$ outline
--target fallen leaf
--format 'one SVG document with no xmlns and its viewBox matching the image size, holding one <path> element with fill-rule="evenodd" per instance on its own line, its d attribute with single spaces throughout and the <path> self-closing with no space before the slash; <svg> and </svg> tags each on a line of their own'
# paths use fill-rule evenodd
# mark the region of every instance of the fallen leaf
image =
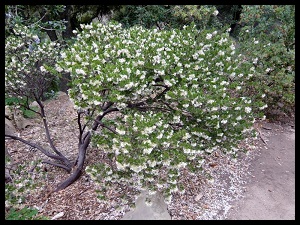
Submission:
<svg viewBox="0 0 300 225">
<path fill-rule="evenodd" d="M 203 197 L 203 193 L 202 195 L 201 193 L 197 195 L 194 200 L 197 201 L 198 201 Z"/>
<path fill-rule="evenodd" d="M 209 166 L 215 168 L 213 167 L 217 166 L 217 163 L 210 163 Z"/>
<path fill-rule="evenodd" d="M 53 220 L 60 218 L 64 215 L 64 212 L 61 212 L 57 214 L 50 219 Z"/>
</svg>

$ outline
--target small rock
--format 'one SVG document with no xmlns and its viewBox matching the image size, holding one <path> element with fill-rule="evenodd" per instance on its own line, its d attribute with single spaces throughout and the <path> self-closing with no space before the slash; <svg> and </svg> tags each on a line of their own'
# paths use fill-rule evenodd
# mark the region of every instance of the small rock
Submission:
<svg viewBox="0 0 300 225">
<path fill-rule="evenodd" d="M 58 92 L 57 93 L 57 99 L 59 99 L 65 96 L 69 97 L 68 96 L 65 92 L 60 91 Z"/>
<path fill-rule="evenodd" d="M 23 129 L 31 125 L 33 125 L 30 121 L 24 118 L 20 118 L 17 120 L 15 120 L 16 125 L 18 129 Z"/>
<path fill-rule="evenodd" d="M 5 118 L 5 134 L 12 135 L 17 132 L 16 131 L 16 130 L 14 126 L 10 120 L 9 119 Z"/>
<path fill-rule="evenodd" d="M 39 104 L 35 101 L 33 102 L 28 106 L 31 108 L 35 107 L 39 107 Z"/>
<path fill-rule="evenodd" d="M 13 112 L 9 106 L 5 106 L 5 117 L 6 117 L 11 120 L 13 119 Z"/>
<path fill-rule="evenodd" d="M 141 194 L 136 200 L 135 205 L 136 203 L 136 206 L 134 210 L 127 212 L 121 220 L 171 220 L 171 217 L 168 212 L 166 203 L 164 202 L 163 197 L 161 194 L 157 193 L 153 195 L 149 196 L 147 195 L 147 191 L 145 191 L 141 193 Z M 150 198 L 152 203 L 151 207 L 145 203 L 146 198 Z"/>
<path fill-rule="evenodd" d="M 14 121 L 16 125 L 17 129 L 23 129 L 27 127 L 28 126 L 33 125 L 29 120 L 24 118 L 21 111 L 17 109 L 14 112 Z"/>
</svg>

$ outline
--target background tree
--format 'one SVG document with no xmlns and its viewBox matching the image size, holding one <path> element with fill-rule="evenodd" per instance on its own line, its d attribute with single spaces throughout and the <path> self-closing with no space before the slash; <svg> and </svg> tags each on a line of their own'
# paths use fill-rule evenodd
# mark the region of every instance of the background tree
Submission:
<svg viewBox="0 0 300 225">
<path fill-rule="evenodd" d="M 256 76 L 253 77 L 253 81 L 258 82 L 260 85 L 248 85 L 246 96 L 252 96 L 253 102 L 258 96 L 263 96 L 268 106 L 264 112 L 270 117 L 274 116 L 276 112 L 284 112 L 289 114 L 294 112 L 295 100 L 294 101 L 295 81 L 295 5 L 258 5 L 256 6 L 243 6 L 240 23 L 244 26 L 238 36 L 239 46 L 238 51 L 246 57 L 245 59 L 252 63 L 256 71 Z"/>
<path fill-rule="evenodd" d="M 76 29 L 81 29 L 80 24 L 89 24 L 93 19 L 97 18 L 101 19 L 101 16 L 110 14 L 113 9 L 118 9 L 118 6 L 110 5 L 5 5 L 5 36 L 14 35 L 14 28 L 16 24 L 26 26 L 33 34 L 37 35 L 39 39 L 46 39 L 48 38 L 52 41 L 59 41 L 61 47 L 65 47 L 75 36 L 72 31 Z M 58 90 L 67 92 L 70 79 L 69 73 L 65 73 L 58 78 L 53 80 L 53 81 L 46 93 L 53 91 L 57 92 Z"/>
<path fill-rule="evenodd" d="M 112 19 L 121 22 L 126 28 L 135 25 L 140 25 L 146 27 L 146 28 L 157 27 L 161 29 L 181 28 L 184 26 L 194 22 L 199 29 L 212 28 L 216 28 L 220 29 L 223 27 L 227 28 L 231 26 L 232 30 L 232 34 L 239 19 L 239 16 L 241 12 L 241 6 L 237 5 L 124 5 L 114 9 Z M 215 15 L 212 13 L 215 12 Z"/>
</svg>

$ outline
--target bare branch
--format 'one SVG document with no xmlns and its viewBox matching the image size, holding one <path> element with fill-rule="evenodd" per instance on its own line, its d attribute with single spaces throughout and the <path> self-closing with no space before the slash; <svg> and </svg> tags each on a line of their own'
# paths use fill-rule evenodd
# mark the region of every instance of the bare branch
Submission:
<svg viewBox="0 0 300 225">
<path fill-rule="evenodd" d="M 39 150 L 47 156 L 54 159 L 58 160 L 63 161 L 63 158 L 59 156 L 52 154 L 42 147 L 38 145 L 25 140 L 16 136 L 12 135 L 5 134 L 5 136 L 10 138 L 14 140 L 17 140 L 21 142 Z"/>
<path fill-rule="evenodd" d="M 49 143 L 51 147 L 54 151 L 54 152 L 60 156 L 62 161 L 68 166 L 72 165 L 71 164 L 70 160 L 65 157 L 62 153 L 58 151 L 54 145 L 52 140 L 50 136 L 50 132 L 49 131 L 45 114 L 44 107 L 40 100 L 36 98 L 36 100 L 40 107 L 41 111 L 42 118 L 43 120 L 44 126 L 46 133 L 47 138 Z"/>
<path fill-rule="evenodd" d="M 60 164 L 53 162 L 45 160 L 41 162 L 44 163 L 45 163 L 59 167 L 64 169 L 70 173 L 71 172 L 71 168 L 68 167 L 61 164 Z"/>
<path fill-rule="evenodd" d="M 83 143 L 79 146 L 79 154 L 77 159 L 78 165 L 76 169 L 73 174 L 60 184 L 58 186 L 54 191 L 55 192 L 57 192 L 67 187 L 79 178 L 82 173 L 85 159 L 86 153 L 87 148 L 91 140 L 91 136 L 90 132 L 87 132 L 87 134 L 86 138 Z"/>
<path fill-rule="evenodd" d="M 99 123 L 99 125 L 106 128 L 112 132 L 116 134 L 118 134 L 115 130 L 102 123 L 101 121 L 95 119 L 94 121 L 98 123 Z"/>
</svg>

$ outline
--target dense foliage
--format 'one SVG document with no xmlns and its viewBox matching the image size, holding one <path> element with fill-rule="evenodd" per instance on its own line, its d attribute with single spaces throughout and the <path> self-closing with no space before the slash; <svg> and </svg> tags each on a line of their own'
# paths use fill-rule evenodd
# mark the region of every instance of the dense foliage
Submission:
<svg viewBox="0 0 300 225">
<path fill-rule="evenodd" d="M 185 25 L 187 25 L 194 22 L 198 29 L 210 29 L 212 28 L 217 29 L 221 29 L 225 24 L 227 25 L 234 20 L 227 19 L 228 16 L 224 13 L 224 17 L 220 18 L 216 16 L 219 15 L 219 12 L 215 6 L 211 5 L 143 5 L 124 5 L 118 10 L 114 13 L 112 19 L 122 23 L 124 27 L 130 27 L 135 25 L 139 25 L 148 28 L 158 27 L 160 29 L 166 29 L 181 28 Z"/>
<path fill-rule="evenodd" d="M 14 27 L 14 33 L 19 35 L 10 35 L 5 40 L 5 88 L 7 97 L 14 97 L 30 99 L 40 98 L 44 97 L 44 95 L 49 89 L 51 87 L 55 88 L 54 84 L 58 82 L 58 77 L 48 70 L 55 65 L 59 53 L 57 50 L 60 44 L 58 43 L 42 40 L 35 34 L 26 26 L 16 24 Z"/>
<path fill-rule="evenodd" d="M 197 30 L 195 25 L 185 26 L 183 30 L 174 29 L 168 30 L 147 29 L 137 26 L 127 29 L 123 29 L 120 24 L 111 23 L 106 26 L 98 22 L 90 25 L 82 25 L 83 31 L 77 35 L 77 42 L 67 51 L 62 52 L 62 60 L 57 68 L 60 73 L 64 68 L 71 73 L 73 88 L 69 90 L 69 94 L 75 105 L 80 110 L 91 111 L 96 114 L 103 113 L 104 104 L 110 104 L 110 108 L 104 110 L 114 109 L 120 113 L 112 120 L 106 119 L 102 122 L 111 129 L 103 128 L 101 132 L 93 132 L 93 140 L 95 145 L 109 153 L 115 166 L 104 165 L 104 171 L 94 171 L 93 175 L 102 174 L 107 185 L 122 181 L 133 184 L 137 184 L 137 188 L 148 187 L 154 191 L 165 190 L 169 197 L 171 192 L 180 190 L 176 183 L 181 168 L 187 166 L 192 171 L 200 168 L 203 161 L 203 156 L 221 148 L 227 153 L 236 154 L 238 141 L 243 139 L 254 121 L 252 114 L 252 107 L 264 109 L 264 103 L 260 101 L 252 102 L 250 98 L 241 95 L 243 88 L 252 77 L 255 72 L 252 66 L 242 62 L 242 56 L 235 53 L 235 47 L 228 34 L 210 30 L 202 31 Z M 168 177 L 160 177 L 160 170 L 168 171 Z"/>
<path fill-rule="evenodd" d="M 274 110 L 284 111 L 290 113 L 294 111 L 295 97 L 295 10 L 295 6 L 289 5 L 284 6 L 264 5 L 262 6 L 244 6 L 240 23 L 244 23 L 244 26 L 241 30 L 239 37 L 240 46 L 239 51 L 247 57 L 245 58 L 254 64 L 256 72 L 254 80 L 258 85 L 249 85 L 246 94 L 255 101 L 256 97 L 262 94 L 266 96 L 265 100 L 269 107 L 265 111 L 266 114 L 274 113 Z"/>
</svg>

